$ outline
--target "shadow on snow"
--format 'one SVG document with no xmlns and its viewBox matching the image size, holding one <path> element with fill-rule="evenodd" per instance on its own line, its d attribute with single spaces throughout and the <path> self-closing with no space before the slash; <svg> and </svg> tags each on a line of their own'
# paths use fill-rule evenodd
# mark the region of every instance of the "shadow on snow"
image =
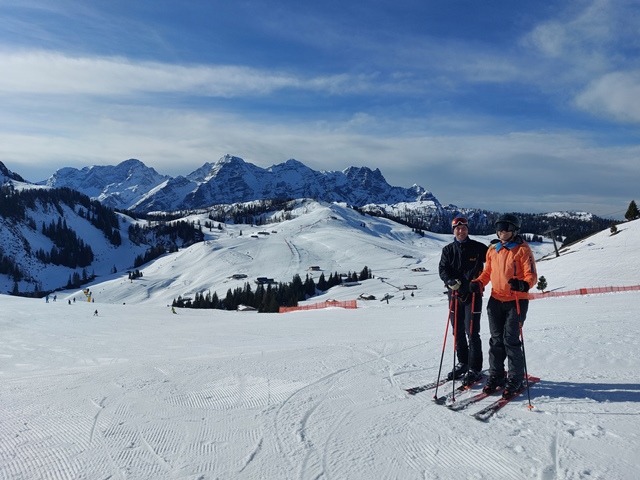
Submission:
<svg viewBox="0 0 640 480">
<path fill-rule="evenodd" d="M 531 395 L 536 397 L 545 396 L 559 398 L 590 399 L 599 402 L 640 402 L 640 384 L 626 383 L 628 384 L 586 383 L 556 382 L 541 380 L 539 383 L 531 387 Z"/>
</svg>

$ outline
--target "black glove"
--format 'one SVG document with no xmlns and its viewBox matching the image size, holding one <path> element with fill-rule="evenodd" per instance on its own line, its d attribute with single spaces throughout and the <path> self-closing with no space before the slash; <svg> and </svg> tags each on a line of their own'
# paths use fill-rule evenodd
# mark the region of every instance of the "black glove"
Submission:
<svg viewBox="0 0 640 480">
<path fill-rule="evenodd" d="M 526 281 L 513 278 L 508 281 L 508 282 L 511 288 L 511 290 L 523 292 L 528 292 L 530 287 L 528 283 Z"/>
<path fill-rule="evenodd" d="M 455 291 L 459 289 L 461 285 L 461 281 L 457 279 L 452 279 L 447 282 L 447 286 L 453 291 Z"/>
<path fill-rule="evenodd" d="M 476 281 L 472 281 L 469 285 L 469 291 L 473 293 L 481 293 L 483 289 L 483 288 L 480 282 Z"/>
</svg>

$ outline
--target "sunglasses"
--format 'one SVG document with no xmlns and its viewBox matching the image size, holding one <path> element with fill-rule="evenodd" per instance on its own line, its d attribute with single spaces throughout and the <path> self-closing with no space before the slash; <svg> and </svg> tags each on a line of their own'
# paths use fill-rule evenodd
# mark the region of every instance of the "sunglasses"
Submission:
<svg viewBox="0 0 640 480">
<path fill-rule="evenodd" d="M 496 225 L 496 232 L 503 231 L 513 232 L 517 229 L 516 228 L 513 224 L 506 222 L 498 222 Z"/>
<path fill-rule="evenodd" d="M 454 228 L 458 226 L 468 226 L 468 222 L 466 218 L 460 217 L 458 217 L 452 220 L 452 227 Z"/>
</svg>

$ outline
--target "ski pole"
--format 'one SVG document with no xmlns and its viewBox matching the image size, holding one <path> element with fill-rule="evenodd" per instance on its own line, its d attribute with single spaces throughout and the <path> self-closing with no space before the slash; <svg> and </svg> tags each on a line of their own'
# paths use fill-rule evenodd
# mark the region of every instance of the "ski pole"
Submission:
<svg viewBox="0 0 640 480">
<path fill-rule="evenodd" d="M 516 306 L 518 318 L 520 335 L 521 341 L 521 345 L 523 356 L 523 360 L 524 364 L 526 387 L 528 398 L 528 409 L 531 410 L 535 407 L 531 404 L 531 399 L 529 387 L 529 381 L 527 367 L 525 348 L 524 342 L 523 331 L 523 323 L 521 319 L 521 313 L 519 300 L 516 294 Z"/>
<path fill-rule="evenodd" d="M 450 298 L 448 311 L 447 316 L 447 320 L 444 337 L 441 356 L 438 374 L 436 383 L 436 387 L 434 395 L 434 399 L 438 398 L 437 392 L 438 390 L 438 385 L 440 381 L 440 377 L 442 368 L 444 355 L 446 344 L 448 334 L 448 330 L 450 321 L 450 316 L 453 304 L 453 295 L 451 295 Z"/>
<path fill-rule="evenodd" d="M 531 399 L 529 387 L 529 381 L 527 367 L 525 348 L 524 342 L 523 331 L 523 325 L 519 300 L 517 293 L 515 293 L 516 309 L 518 317 L 519 329 L 521 342 L 521 346 L 523 355 L 523 359 L 525 374 L 526 387 L 528 399 L 528 406 L 529 410 L 534 408 L 531 403 Z M 517 279 L 517 265 L 514 259 L 513 266 L 513 277 Z"/>
<path fill-rule="evenodd" d="M 456 290 L 452 293 L 455 298 L 454 311 L 454 329 L 453 336 L 454 334 L 453 357 L 452 382 L 452 401 L 455 402 L 455 397 L 456 363 L 457 342 L 458 326 L 458 314 L 459 308 L 458 295 L 458 291 Z"/>
<path fill-rule="evenodd" d="M 475 305 L 476 293 L 474 292 L 472 293 L 471 302 L 471 313 L 469 331 L 469 335 L 470 339 L 473 332 L 473 323 L 474 315 L 479 313 L 475 311 Z"/>
</svg>

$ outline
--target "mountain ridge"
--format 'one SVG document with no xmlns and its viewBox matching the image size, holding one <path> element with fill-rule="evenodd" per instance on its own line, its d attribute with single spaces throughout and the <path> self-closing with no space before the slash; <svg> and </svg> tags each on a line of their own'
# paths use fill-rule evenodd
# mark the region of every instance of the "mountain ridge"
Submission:
<svg viewBox="0 0 640 480">
<path fill-rule="evenodd" d="M 137 159 L 126 160 L 115 166 L 95 166 L 78 169 L 70 167 L 61 168 L 46 180 L 37 183 L 51 188 L 67 187 L 78 191 L 112 208 L 140 213 L 201 209 L 217 204 L 232 204 L 265 199 L 312 198 L 320 201 L 339 202 L 359 207 L 369 204 L 393 204 L 401 202 L 431 202 L 436 211 L 443 207 L 432 193 L 417 184 L 407 188 L 389 185 L 379 169 L 372 170 L 367 167 L 349 167 L 342 171 L 315 171 L 294 158 L 266 168 L 259 167 L 236 156 L 227 154 L 214 163 L 206 163 L 187 175 L 173 177 L 160 174 Z"/>
</svg>

